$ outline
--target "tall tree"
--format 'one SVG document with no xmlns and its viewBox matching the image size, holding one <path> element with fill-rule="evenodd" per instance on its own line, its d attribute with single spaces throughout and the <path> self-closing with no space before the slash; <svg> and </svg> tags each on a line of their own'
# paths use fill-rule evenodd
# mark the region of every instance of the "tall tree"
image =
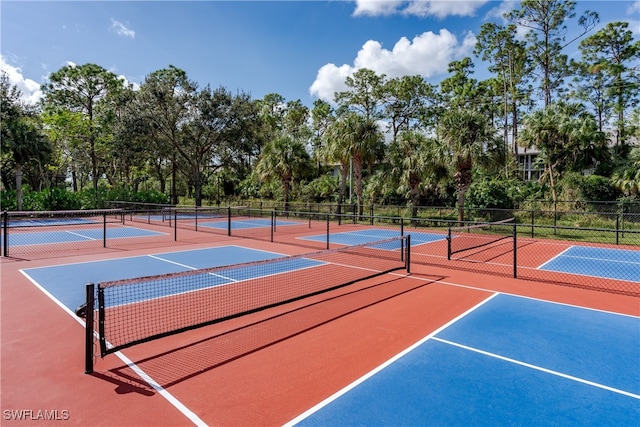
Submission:
<svg viewBox="0 0 640 427">
<path fill-rule="evenodd" d="M 82 66 L 68 65 L 53 73 L 49 77 L 49 82 L 41 86 L 45 97 L 45 102 L 48 106 L 83 114 L 87 121 L 88 134 L 84 136 L 91 163 L 91 174 L 94 190 L 97 196 L 98 183 L 102 158 L 102 151 L 104 147 L 100 146 L 107 130 L 100 126 L 100 106 L 110 94 L 121 89 L 123 84 L 115 74 L 95 64 L 86 64 Z"/>
<path fill-rule="evenodd" d="M 252 104 L 249 95 L 242 93 L 233 96 L 227 89 L 221 87 L 214 90 L 209 87 L 205 87 L 193 96 L 189 105 L 189 113 L 180 144 L 175 147 L 185 167 L 184 171 L 195 191 L 195 202 L 198 207 L 202 202 L 202 189 L 211 175 L 217 172 L 225 163 L 231 160 L 227 157 L 232 153 L 241 150 L 243 138 L 256 117 L 247 115 L 246 104 Z"/>
<path fill-rule="evenodd" d="M 289 210 L 290 195 L 293 183 L 307 175 L 310 169 L 310 158 L 302 142 L 289 136 L 281 136 L 268 143 L 265 145 L 256 165 L 255 172 L 261 180 L 267 180 L 276 179 L 281 182 L 284 194 L 284 206 L 285 212 Z"/>
<path fill-rule="evenodd" d="M 508 145 L 510 140 L 514 158 L 517 162 L 518 151 L 516 143 L 519 123 L 519 108 L 525 103 L 528 92 L 523 86 L 526 81 L 529 66 L 524 42 L 517 40 L 516 35 L 516 26 L 512 24 L 505 27 L 492 23 L 484 23 L 479 34 L 475 49 L 476 55 L 480 55 L 483 60 L 490 62 L 489 71 L 496 73 L 496 81 L 501 90 L 503 122 L 502 124 L 504 145 Z"/>
<path fill-rule="evenodd" d="M 384 100 L 384 85 L 386 78 L 386 74 L 378 75 L 373 70 L 362 68 L 353 73 L 353 76 L 349 76 L 345 79 L 345 83 L 349 89 L 346 91 L 336 93 L 334 99 L 338 105 L 360 114 L 367 120 L 374 120 L 379 118 L 381 113 L 380 109 Z"/>
<path fill-rule="evenodd" d="M 396 191 L 409 200 L 412 211 L 412 218 L 416 217 L 422 189 L 429 186 L 434 187 L 446 176 L 446 152 L 436 139 L 428 138 L 417 130 L 407 130 L 400 133 L 396 141 L 392 141 L 389 148 L 390 178 L 398 185 Z"/>
<path fill-rule="evenodd" d="M 563 49 L 592 30 L 599 21 L 599 17 L 595 12 L 589 11 L 585 12 L 577 21 L 581 31 L 568 41 L 566 39 L 567 28 L 566 21 L 575 17 L 575 11 L 576 2 L 572 0 L 522 0 L 519 9 L 515 9 L 505 15 L 506 18 L 515 24 L 528 30 L 526 37 L 529 51 L 534 65 L 534 73 L 540 82 L 540 90 L 542 91 L 545 107 L 552 103 L 554 93 L 561 90 L 565 79 L 568 74 L 567 55 L 563 54 Z"/>
<path fill-rule="evenodd" d="M 195 83 L 189 80 L 185 71 L 172 65 L 167 68 L 155 71 L 147 76 L 141 86 L 137 99 L 139 113 L 149 124 L 145 126 L 148 130 L 148 142 L 155 147 L 156 155 L 167 159 L 171 162 L 171 199 L 173 204 L 178 204 L 177 183 L 178 160 L 177 155 L 182 136 L 182 126 L 187 119 L 189 111 L 189 101 L 198 87 Z"/>
<path fill-rule="evenodd" d="M 352 163 L 353 172 L 357 202 L 358 215 L 362 216 L 364 203 L 363 196 L 363 171 L 366 166 L 383 157 L 384 153 L 384 137 L 377 124 L 373 119 L 364 117 L 354 112 L 349 112 L 338 119 L 337 134 L 335 142 L 341 147 L 337 150 L 343 158 L 345 154 L 348 155 Z"/>
<path fill-rule="evenodd" d="M 626 143 L 628 135 L 626 128 L 625 114 L 630 107 L 637 105 L 640 99 L 639 91 L 640 83 L 640 70 L 638 70 L 638 62 L 640 58 L 640 41 L 634 41 L 633 33 L 628 28 L 629 22 L 612 22 L 591 36 L 581 41 L 579 46 L 582 54 L 582 60 L 586 65 L 587 69 L 603 81 L 605 88 L 605 99 L 611 99 L 610 104 L 617 116 L 615 125 L 616 131 L 615 138 L 616 146 Z"/>
<path fill-rule="evenodd" d="M 7 73 L 3 72 L 0 75 L 0 138 L 3 157 L 2 169 L 3 182 L 7 188 L 11 188 L 5 180 L 7 175 L 9 164 L 12 164 L 15 174 L 15 185 L 18 211 L 22 209 L 22 189 L 23 167 L 30 163 L 34 163 L 38 170 L 41 178 L 43 174 L 43 166 L 47 162 L 52 151 L 51 145 L 43 130 L 40 116 L 32 109 L 21 101 L 21 92 L 17 86 L 10 84 Z M 5 154 L 9 154 L 6 158 L 5 163 Z"/>
<path fill-rule="evenodd" d="M 408 131 L 425 113 L 426 108 L 434 101 L 435 95 L 435 88 L 431 85 L 425 82 L 421 76 L 415 75 L 389 79 L 384 85 L 383 90 L 383 94 L 385 101 L 385 115 L 390 121 L 389 125 L 392 132 L 392 139 L 394 142 L 401 131 Z"/>
<path fill-rule="evenodd" d="M 464 221 L 464 213 L 465 195 L 473 180 L 473 171 L 475 162 L 482 162 L 486 156 L 485 147 L 491 143 L 495 138 L 486 116 L 481 113 L 470 110 L 451 109 L 445 112 L 441 117 L 438 129 L 438 137 L 447 145 L 450 155 L 450 163 L 457 192 L 458 203 L 458 221 Z"/>
<path fill-rule="evenodd" d="M 536 147 L 540 152 L 539 156 L 544 165 L 545 171 L 541 179 L 548 179 L 552 193 L 553 201 L 557 201 L 557 182 L 562 173 L 566 171 L 575 171 L 580 172 L 606 159 L 607 154 L 605 137 L 603 133 L 599 131 L 595 119 L 587 113 L 578 105 L 573 104 L 555 103 L 545 108 L 533 112 L 524 119 L 524 130 L 520 133 L 518 143 L 525 147 Z"/>
</svg>

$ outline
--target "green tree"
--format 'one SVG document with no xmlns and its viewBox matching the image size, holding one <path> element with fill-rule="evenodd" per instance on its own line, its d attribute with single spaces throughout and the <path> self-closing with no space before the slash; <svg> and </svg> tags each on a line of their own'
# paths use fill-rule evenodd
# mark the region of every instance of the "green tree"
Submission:
<svg viewBox="0 0 640 427">
<path fill-rule="evenodd" d="M 611 176 L 611 180 L 614 186 L 623 192 L 626 196 L 636 197 L 636 198 L 640 196 L 640 148 L 633 148 L 625 162 L 614 170 Z"/>
<path fill-rule="evenodd" d="M 396 191 L 409 201 L 412 211 L 412 217 L 416 217 L 422 189 L 429 186 L 433 188 L 447 175 L 446 164 L 446 152 L 436 139 L 430 138 L 415 130 L 408 130 L 400 133 L 396 141 L 391 142 L 388 156 L 391 168 L 389 176 L 397 185 Z"/>
<path fill-rule="evenodd" d="M 79 66 L 68 65 L 53 73 L 49 77 L 49 82 L 41 86 L 45 97 L 45 104 L 50 108 L 57 108 L 83 114 L 87 121 L 87 134 L 82 136 L 91 161 L 91 176 L 94 190 L 97 195 L 98 182 L 105 149 L 103 142 L 107 139 L 108 129 L 99 125 L 105 123 L 107 119 L 102 113 L 101 108 L 108 96 L 121 89 L 124 84 L 113 73 L 95 64 L 87 64 Z"/>
<path fill-rule="evenodd" d="M 251 123 L 256 120 L 256 116 L 248 114 L 252 102 L 248 94 L 240 93 L 233 95 L 226 89 L 222 87 L 212 90 L 209 86 L 194 94 L 190 102 L 188 121 L 183 127 L 184 132 L 180 143 L 176 147 L 184 166 L 184 172 L 195 191 L 195 202 L 198 207 L 202 202 L 202 189 L 212 175 L 225 166 L 230 166 L 234 156 L 243 156 L 244 142 L 253 140 L 248 133 L 253 129 Z"/>
<path fill-rule="evenodd" d="M 567 55 L 563 53 L 563 49 L 593 29 L 600 19 L 595 12 L 588 11 L 578 18 L 578 24 L 582 31 L 567 42 L 566 38 L 567 30 L 566 21 L 575 17 L 575 11 L 576 2 L 572 0 L 522 0 L 519 9 L 515 9 L 504 15 L 507 19 L 515 24 L 528 30 L 526 37 L 529 54 L 535 68 L 533 73 L 539 82 L 545 106 L 549 106 L 553 100 L 553 94 L 561 90 L 565 79 L 569 72 L 567 61 Z"/>
<path fill-rule="evenodd" d="M 290 196 L 293 184 L 307 175 L 310 169 L 310 158 L 303 143 L 289 136 L 281 136 L 266 144 L 263 149 L 257 162 L 255 168 L 255 172 L 260 180 L 271 180 L 275 179 L 279 180 L 282 185 L 284 196 L 284 207 L 285 211 L 289 211 Z"/>
<path fill-rule="evenodd" d="M 481 113 L 469 110 L 459 109 L 452 109 L 445 112 L 440 119 L 438 130 L 438 137 L 448 148 L 450 155 L 449 165 L 452 170 L 457 193 L 458 221 L 464 221 L 464 208 L 465 194 L 472 182 L 473 178 L 474 162 L 483 163 L 487 158 L 486 146 L 491 145 L 495 139 L 493 130 L 489 125 L 487 118 Z"/>
<path fill-rule="evenodd" d="M 392 132 L 392 139 L 394 142 L 401 131 L 411 129 L 425 113 L 428 106 L 435 101 L 435 87 L 425 82 L 421 76 L 417 75 L 415 76 L 405 76 L 388 80 L 384 85 L 383 90 L 383 94 L 385 101 L 384 116 L 390 120 L 390 128 Z"/>
<path fill-rule="evenodd" d="M 384 101 L 384 86 L 386 78 L 385 74 L 377 75 L 373 70 L 362 68 L 353 73 L 353 76 L 348 76 L 345 80 L 345 84 L 350 89 L 335 94 L 334 100 L 340 106 L 356 112 L 362 116 L 367 120 L 372 120 L 380 118 L 381 113 L 380 109 Z"/>
<path fill-rule="evenodd" d="M 42 123 L 37 112 L 30 108 L 21 101 L 21 92 L 16 86 L 11 84 L 6 73 L 2 72 L 0 76 L 0 118 L 1 146 L 3 155 L 2 176 L 6 177 L 8 170 L 7 166 L 11 164 L 15 173 L 15 185 L 18 211 L 22 209 L 22 198 L 23 166 L 33 164 L 37 172 L 38 179 L 34 179 L 31 184 L 34 189 L 36 181 L 42 182 L 44 178 L 44 168 L 52 152 L 51 145 L 42 128 Z M 9 182 L 4 182 L 5 186 L 10 189 Z"/>
<path fill-rule="evenodd" d="M 146 76 L 141 86 L 136 99 L 138 113 L 146 123 L 140 125 L 140 130 L 145 129 L 149 149 L 153 149 L 155 168 L 159 180 L 163 180 L 163 167 L 164 163 L 170 163 L 171 175 L 171 203 L 178 204 L 177 183 L 178 161 L 178 147 L 181 143 L 183 135 L 182 126 L 187 120 L 189 112 L 189 102 L 197 88 L 196 84 L 189 80 L 185 71 L 172 65 L 167 68 L 155 71 Z"/>
<path fill-rule="evenodd" d="M 640 60 L 640 41 L 634 41 L 633 33 L 628 28 L 629 22 L 613 22 L 586 39 L 582 40 L 579 46 L 582 54 L 582 59 L 588 70 L 595 74 L 598 80 L 602 79 L 604 84 L 604 100 L 610 100 L 611 106 L 617 116 L 615 141 L 617 146 L 626 143 L 628 136 L 628 132 L 626 128 L 625 112 L 631 107 L 637 105 L 639 99 L 640 75 L 638 71 L 638 60 Z M 587 84 L 592 79 L 585 79 Z"/>
<path fill-rule="evenodd" d="M 525 117 L 523 130 L 520 134 L 518 143 L 527 148 L 535 147 L 540 151 L 539 158 L 543 163 L 545 171 L 541 179 L 548 179 L 554 203 L 557 199 L 557 182 L 561 175 L 566 171 L 580 172 L 606 159 L 607 152 L 604 134 L 599 131 L 595 119 L 578 106 L 561 103 L 557 103 L 536 111 Z"/>
<path fill-rule="evenodd" d="M 506 147 L 511 140 L 513 156 L 516 161 L 518 153 L 516 144 L 519 122 L 519 108 L 525 103 L 529 92 L 523 87 L 529 71 L 529 65 L 524 42 L 517 40 L 516 35 L 516 26 L 512 24 L 504 27 L 494 23 L 484 23 L 479 34 L 475 49 L 475 53 L 483 59 L 490 62 L 489 71 L 495 73 L 497 85 L 500 89 L 502 100 L 502 120 L 503 140 Z"/>
</svg>

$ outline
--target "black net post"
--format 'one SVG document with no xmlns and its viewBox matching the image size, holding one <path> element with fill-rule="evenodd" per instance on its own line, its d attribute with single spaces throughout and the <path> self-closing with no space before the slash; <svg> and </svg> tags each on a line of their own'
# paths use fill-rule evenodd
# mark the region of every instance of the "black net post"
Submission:
<svg viewBox="0 0 640 427">
<path fill-rule="evenodd" d="M 3 254 L 6 258 L 8 255 L 8 213 L 7 211 L 3 211 L 2 215 L 3 221 L 3 226 L 2 224 L 3 230 Z"/>
<path fill-rule="evenodd" d="M 85 373 L 90 375 L 93 371 L 93 366 L 94 350 L 93 346 L 94 342 L 94 310 L 95 302 L 94 297 L 95 287 L 93 283 L 86 284 L 86 295 L 85 318 L 86 325 L 85 330 Z"/>
<path fill-rule="evenodd" d="M 411 236 L 409 233 L 406 238 L 406 245 L 405 252 L 406 250 L 405 259 L 405 267 L 408 274 L 411 274 L 411 267 L 410 269 L 411 261 L 410 262 L 411 255 L 410 257 L 411 249 Z M 404 243 L 404 240 L 401 240 L 402 243 Z"/>
<path fill-rule="evenodd" d="M 451 227 L 448 228 L 447 239 L 447 259 L 450 260 L 451 260 L 451 242 L 452 238 Z"/>
<path fill-rule="evenodd" d="M 329 249 L 330 245 L 330 223 L 329 218 L 330 220 L 330 216 L 331 215 L 327 214 L 326 227 L 326 249 Z"/>
<path fill-rule="evenodd" d="M 517 279 L 517 221 L 514 220 L 513 229 L 513 277 Z"/>
<path fill-rule="evenodd" d="M 272 210 L 270 215 L 271 219 L 271 220 L 270 241 L 273 242 L 274 240 L 275 221 L 275 210 Z"/>
<path fill-rule="evenodd" d="M 107 234 L 107 216 L 106 212 L 103 212 L 103 248 L 106 248 Z"/>
<path fill-rule="evenodd" d="M 231 236 L 231 209 L 230 205 L 227 209 L 227 235 L 230 236 Z"/>
<path fill-rule="evenodd" d="M 177 211 L 174 210 L 173 220 L 174 236 L 174 241 L 177 241 Z M 170 216 L 170 220 L 171 222 L 171 218 Z"/>
</svg>

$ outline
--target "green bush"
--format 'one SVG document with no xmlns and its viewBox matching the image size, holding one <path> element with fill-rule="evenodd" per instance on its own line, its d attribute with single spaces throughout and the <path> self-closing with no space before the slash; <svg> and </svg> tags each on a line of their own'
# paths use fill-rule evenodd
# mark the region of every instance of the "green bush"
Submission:
<svg viewBox="0 0 640 427">
<path fill-rule="evenodd" d="M 514 184 L 510 181 L 497 179 L 473 182 L 466 194 L 466 198 L 465 203 L 467 207 L 481 209 L 512 209 L 514 206 L 514 202 L 510 194 L 510 187 Z"/>
<path fill-rule="evenodd" d="M 63 188 L 54 188 L 41 191 L 23 191 L 22 209 L 32 211 L 59 210 L 91 209 L 102 208 L 106 201 L 114 200 L 166 204 L 170 203 L 170 196 L 154 190 L 134 193 L 127 189 L 122 187 L 109 188 L 105 187 L 99 187 L 97 195 L 93 189 L 85 189 L 78 192 L 73 192 Z M 17 210 L 16 190 L 6 190 L 0 192 L 0 200 L 3 210 Z"/>
</svg>

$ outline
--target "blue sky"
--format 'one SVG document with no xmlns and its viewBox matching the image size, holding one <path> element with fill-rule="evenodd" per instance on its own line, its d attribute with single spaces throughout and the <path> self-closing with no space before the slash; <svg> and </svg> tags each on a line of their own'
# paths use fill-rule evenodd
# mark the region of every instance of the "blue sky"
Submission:
<svg viewBox="0 0 640 427">
<path fill-rule="evenodd" d="M 419 74 L 434 84 L 447 76 L 447 63 L 470 55 L 477 64 L 475 77 L 480 79 L 488 77 L 482 65 L 472 54 L 476 36 L 483 22 L 490 20 L 502 23 L 501 13 L 519 4 L 512 1 L 405 1 L 401 0 L 315 1 L 106 1 L 57 1 L 1 0 L 0 4 L 1 34 L 0 42 L 1 68 L 9 73 L 11 81 L 21 88 L 26 99 L 35 100 L 40 96 L 39 85 L 45 82 L 48 74 L 69 63 L 79 64 L 96 63 L 135 84 L 140 84 L 149 73 L 173 65 L 185 70 L 190 78 L 200 85 L 223 86 L 232 91 L 243 90 L 258 99 L 269 93 L 279 93 L 288 101 L 299 99 L 309 107 L 317 97 L 330 101 L 334 92 L 344 89 L 344 78 L 359 68 L 366 67 L 391 77 Z M 589 8 L 601 14 L 600 28 L 610 21 L 628 21 L 636 36 L 640 39 L 640 1 L 594 1 L 578 0 L 577 13 Z"/>
</svg>

